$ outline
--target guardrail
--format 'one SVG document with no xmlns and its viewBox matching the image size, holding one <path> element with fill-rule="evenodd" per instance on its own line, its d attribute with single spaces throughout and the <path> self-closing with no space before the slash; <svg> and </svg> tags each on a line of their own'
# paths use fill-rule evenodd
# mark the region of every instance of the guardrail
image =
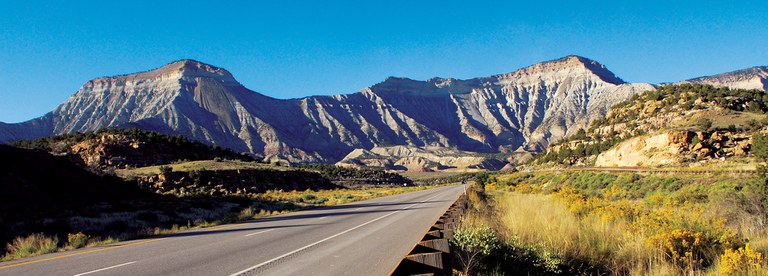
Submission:
<svg viewBox="0 0 768 276">
<path fill-rule="evenodd" d="M 452 266 L 450 242 L 453 238 L 454 231 L 467 207 L 467 198 L 466 194 L 462 194 L 428 231 L 424 236 L 404 258 L 393 271 L 390 275 L 398 276 L 403 275 L 452 275 Z"/>
</svg>

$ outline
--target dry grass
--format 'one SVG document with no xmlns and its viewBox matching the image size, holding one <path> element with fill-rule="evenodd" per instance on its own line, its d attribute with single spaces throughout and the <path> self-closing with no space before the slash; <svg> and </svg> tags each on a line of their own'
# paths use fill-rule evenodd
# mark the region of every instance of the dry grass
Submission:
<svg viewBox="0 0 768 276">
<path fill-rule="evenodd" d="M 28 257 L 40 255 L 57 251 L 58 249 L 58 238 L 46 236 L 41 233 L 37 233 L 24 237 L 17 237 L 11 243 L 6 246 L 7 252 L 0 260 L 4 261 Z"/>
<path fill-rule="evenodd" d="M 497 210 L 501 224 L 498 228 L 502 236 L 512 239 L 517 243 L 533 247 L 540 255 L 551 256 L 559 262 L 558 264 L 566 267 L 577 268 L 595 273 L 608 273 L 612 275 L 677 275 L 681 273 L 680 269 L 664 261 L 658 250 L 648 244 L 643 234 L 633 232 L 630 224 L 624 221 L 607 220 L 594 216 L 580 217 L 573 213 L 569 207 L 555 199 L 551 195 L 504 193 L 496 197 Z"/>
<path fill-rule="evenodd" d="M 534 248 L 539 252 L 554 255 L 561 265 L 581 273 L 607 273 L 616 275 L 767 275 L 765 254 L 768 244 L 768 232 L 751 202 L 757 202 L 750 187 L 743 187 L 744 180 L 736 180 L 726 175 L 693 175 L 684 179 L 673 176 L 654 176 L 633 178 L 631 174 L 619 174 L 611 178 L 609 174 L 582 173 L 560 174 L 545 173 L 526 177 L 519 175 L 498 177 L 498 181 L 485 185 L 494 195 L 496 217 L 499 221 L 496 228 L 507 241 Z M 657 187 L 645 192 L 643 187 Z"/>
<path fill-rule="evenodd" d="M 697 119 L 706 118 L 712 120 L 712 128 L 726 128 L 731 125 L 734 125 L 738 127 L 747 127 L 749 122 L 753 120 L 760 121 L 764 119 L 765 115 L 757 113 L 747 112 L 742 112 L 730 110 L 696 110 L 687 113 L 668 127 L 675 128 L 681 127 L 685 128 L 694 126 Z"/>
<path fill-rule="evenodd" d="M 594 219 L 582 220 L 572 213 L 567 206 L 552 200 L 551 196 L 531 194 L 510 194 L 501 195 L 497 200 L 497 207 L 500 214 L 500 219 L 504 226 L 502 234 L 507 237 L 516 237 L 524 244 L 532 244 L 544 251 L 560 256 L 565 260 L 576 260 L 592 264 L 614 263 L 618 267 L 628 268 L 632 265 L 625 260 L 622 255 L 629 254 L 643 258 L 649 253 L 628 246 L 623 242 L 624 236 L 624 225 Z"/>
<path fill-rule="evenodd" d="M 304 191 L 269 191 L 256 195 L 255 199 L 274 202 L 294 202 L 306 206 L 331 206 L 369 199 L 379 197 L 404 193 L 422 190 L 435 187 L 436 186 L 418 186 L 402 187 L 398 186 L 396 187 L 378 187 L 358 189 L 346 189 L 324 190 L 314 191 L 310 190 Z"/>
</svg>

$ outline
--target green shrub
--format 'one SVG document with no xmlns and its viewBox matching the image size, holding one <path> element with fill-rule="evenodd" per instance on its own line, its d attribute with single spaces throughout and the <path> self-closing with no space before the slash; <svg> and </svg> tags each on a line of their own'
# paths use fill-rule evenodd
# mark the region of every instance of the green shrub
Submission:
<svg viewBox="0 0 768 276">
<path fill-rule="evenodd" d="M 173 171 L 173 168 L 169 166 L 163 165 L 159 167 L 159 170 L 161 174 L 169 173 Z"/>
<path fill-rule="evenodd" d="M 469 275 L 474 267 L 480 262 L 482 258 L 489 256 L 492 252 L 500 247 L 501 243 L 498 239 L 495 232 L 490 227 L 459 227 L 454 233 L 453 239 L 451 243 L 459 262 L 464 270 L 464 275 Z"/>
<path fill-rule="evenodd" d="M 712 127 L 712 122 L 710 119 L 706 118 L 700 118 L 695 121 L 695 125 L 702 131 L 706 131 L 710 128 Z"/>
<path fill-rule="evenodd" d="M 315 199 L 308 202 L 307 203 L 318 205 L 324 204 L 324 203 L 328 201 L 328 198 L 323 197 L 319 197 Z"/>
<path fill-rule="evenodd" d="M 301 202 L 307 202 L 316 199 L 316 196 L 312 194 L 305 194 L 301 196 L 300 199 Z"/>
</svg>

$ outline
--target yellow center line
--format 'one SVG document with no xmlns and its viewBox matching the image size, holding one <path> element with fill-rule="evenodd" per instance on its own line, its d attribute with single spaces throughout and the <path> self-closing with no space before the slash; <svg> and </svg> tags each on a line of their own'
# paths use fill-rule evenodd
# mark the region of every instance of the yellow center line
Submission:
<svg viewBox="0 0 768 276">
<path fill-rule="evenodd" d="M 76 256 L 89 254 L 99 252 L 120 248 L 130 246 L 139 245 L 164 240 L 169 238 L 158 238 L 154 239 L 137 242 L 115 246 L 92 250 L 74 253 L 53 257 L 35 260 L 18 263 L 0 266 L 0 269 L 4 269 L 21 266 L 33 264 L 43 262 L 60 259 Z"/>
<path fill-rule="evenodd" d="M 212 231 L 225 229 L 237 227 L 242 225 L 242 223 L 236 223 L 238 224 L 233 224 L 217 226 L 205 228 L 202 229 L 202 232 L 208 232 Z"/>
</svg>

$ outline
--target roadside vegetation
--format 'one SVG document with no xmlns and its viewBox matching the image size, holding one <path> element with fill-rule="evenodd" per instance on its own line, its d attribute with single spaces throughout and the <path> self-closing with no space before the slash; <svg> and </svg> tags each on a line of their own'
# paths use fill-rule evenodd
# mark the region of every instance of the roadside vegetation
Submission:
<svg viewBox="0 0 768 276">
<path fill-rule="evenodd" d="M 487 242 L 497 239 L 499 244 L 485 252 L 483 260 L 473 266 L 477 274 L 512 274 L 516 271 L 527 271 L 535 275 L 569 275 L 578 274 L 603 275 L 768 275 L 768 231 L 765 226 L 768 216 L 766 205 L 766 178 L 760 174 L 742 180 L 728 175 L 642 175 L 631 173 L 576 172 L 541 172 L 537 173 L 517 173 L 488 178 L 470 199 L 473 206 L 480 204 L 481 208 L 471 208 L 459 229 L 493 229 L 493 235 L 485 234 Z"/>
<path fill-rule="evenodd" d="M 768 166 L 768 139 L 765 132 L 768 97 L 764 91 L 718 88 L 706 85 L 662 85 L 656 90 L 637 95 L 627 102 L 614 106 L 607 117 L 593 121 L 589 128 L 578 130 L 574 135 L 555 143 L 529 163 L 529 171 L 478 177 L 469 198 L 471 207 L 455 234 L 458 238 L 453 242 L 460 274 L 477 275 L 516 275 L 523 271 L 530 275 L 768 275 Z M 698 150 L 704 157 L 684 158 L 680 168 L 661 167 L 658 174 L 577 170 L 568 170 L 574 166 L 587 166 L 594 164 L 596 156 L 633 137 L 656 133 L 661 131 L 676 131 L 687 135 L 684 150 Z M 722 158 L 726 143 L 720 143 L 710 136 L 748 139 L 748 145 L 740 155 Z M 695 161 L 698 169 L 707 168 L 708 175 L 697 174 L 691 163 Z M 551 168 L 553 164 L 561 165 L 562 171 L 530 170 Z M 755 173 L 730 172 L 734 169 L 750 168 Z"/>
</svg>

